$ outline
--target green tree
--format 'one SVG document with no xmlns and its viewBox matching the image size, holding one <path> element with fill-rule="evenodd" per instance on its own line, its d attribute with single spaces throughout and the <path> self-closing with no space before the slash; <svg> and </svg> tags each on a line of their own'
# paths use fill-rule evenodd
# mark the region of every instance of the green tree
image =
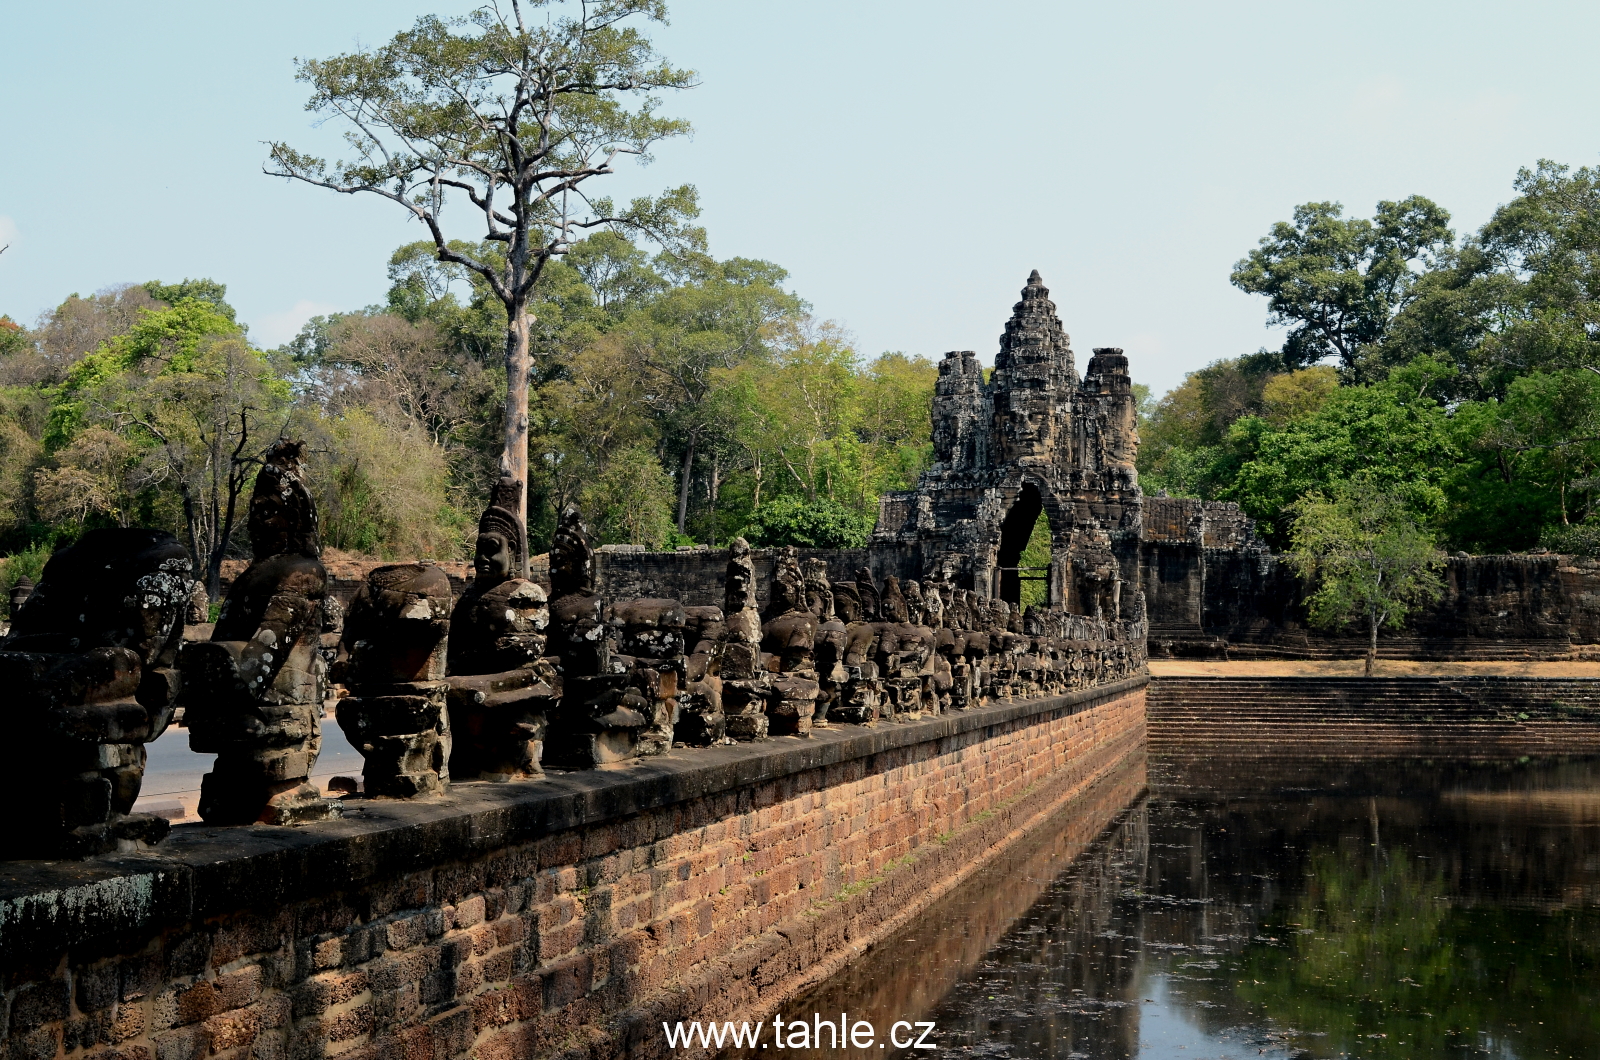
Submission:
<svg viewBox="0 0 1600 1060">
<path fill-rule="evenodd" d="M 1600 168 L 1583 167 L 1575 169 L 1542 159 L 1534 170 L 1520 169 L 1515 186 L 1520 195 L 1497 211 L 1479 235 L 1486 261 L 1495 263 L 1500 273 L 1521 280 L 1516 289 L 1521 306 L 1488 340 L 1483 355 L 1521 371 L 1540 368 L 1580 368 L 1600 373 Z"/>
<path fill-rule="evenodd" d="M 157 365 L 148 363 L 99 381 L 90 400 L 107 422 L 145 449 L 145 475 L 148 481 L 176 497 L 186 541 L 213 601 L 219 597 L 221 564 L 243 520 L 242 498 L 254 482 L 259 455 L 285 425 L 290 389 L 266 356 L 237 334 L 207 338 L 187 357 Z"/>
<path fill-rule="evenodd" d="M 534 315 L 529 307 L 546 268 L 592 228 L 624 226 L 675 244 L 696 241 L 699 232 L 683 226 L 697 211 L 695 190 L 685 185 L 657 199 L 637 198 L 623 211 L 582 187 L 591 179 L 610 174 L 619 154 L 645 157 L 654 143 L 689 132 L 688 123 L 658 116 L 652 91 L 690 87 L 694 75 L 662 62 L 646 36 L 626 22 L 632 15 L 665 22 L 662 0 L 598 0 L 581 4 L 576 15 L 530 22 L 523 9 L 546 6 L 546 0 L 511 0 L 508 11 L 492 5 L 450 22 L 428 15 L 380 48 L 299 63 L 297 76 L 314 87 L 308 110 L 347 122 L 356 159 L 331 165 L 281 143 L 272 143 L 270 173 L 343 193 L 370 193 L 395 201 L 428 229 L 438 259 L 476 274 L 504 309 L 506 393 L 502 463 L 505 472 L 527 482 Z M 441 210 L 448 195 L 463 195 L 484 227 L 484 242 L 477 251 L 446 237 Z M 624 105 L 629 96 L 643 99 L 633 110 Z"/>
<path fill-rule="evenodd" d="M 44 386 L 59 383 L 76 362 L 112 339 L 127 332 L 145 310 L 165 308 L 140 286 L 119 284 L 86 298 L 73 294 L 41 318 L 37 328 L 26 334 L 27 342 L 0 361 L 0 385 Z"/>
<path fill-rule="evenodd" d="M 574 245 L 565 259 L 579 274 L 594 296 L 597 305 L 609 315 L 618 316 L 647 302 L 667 286 L 667 281 L 652 265 L 646 252 L 622 233 L 600 229 Z"/>
<path fill-rule="evenodd" d="M 855 433 L 862 446 L 861 494 L 854 505 L 863 512 L 875 510 L 878 498 L 884 491 L 913 488 L 920 473 L 932 462 L 931 409 L 938 371 L 936 365 L 926 357 L 913 357 L 897 352 L 885 352 L 864 367 L 857 395 Z"/>
<path fill-rule="evenodd" d="M 22 353 L 31 342 L 27 329 L 13 321 L 9 315 L 0 315 L 0 358 L 10 358 Z"/>
<path fill-rule="evenodd" d="M 1381 343 L 1393 318 L 1410 302 L 1418 277 L 1413 265 L 1425 265 L 1454 242 L 1447 211 L 1424 197 L 1413 196 L 1398 202 L 1379 202 L 1374 219 L 1344 218 L 1342 205 L 1332 202 L 1310 202 L 1295 208 L 1293 222 L 1278 222 L 1249 255 L 1236 264 L 1230 280 L 1243 291 L 1268 296 L 1269 322 L 1292 328 L 1280 351 L 1286 368 L 1300 368 L 1335 355 L 1351 380 L 1362 381 L 1364 349 Z"/>
<path fill-rule="evenodd" d="M 55 454 L 54 466 L 35 471 L 35 501 L 43 517 L 52 522 L 67 522 L 83 526 L 97 516 L 103 516 L 122 528 L 131 527 L 136 516 L 137 496 L 147 477 L 140 463 L 138 449 L 121 435 L 102 426 L 91 426 L 80 432 L 61 450 Z"/>
<path fill-rule="evenodd" d="M 1280 429 L 1295 421 L 1314 414 L 1322 408 L 1338 387 L 1337 373 L 1331 366 L 1315 365 L 1307 368 L 1270 377 L 1263 387 L 1261 397 L 1261 415 L 1272 427 Z"/>
<path fill-rule="evenodd" d="M 231 321 L 236 321 L 236 311 L 226 300 L 226 285 L 208 278 L 186 279 L 176 284 L 165 284 L 158 281 L 150 281 L 142 285 L 142 289 L 153 299 L 171 306 L 190 299 L 208 304 L 217 312 Z"/>
<path fill-rule="evenodd" d="M 41 529 L 36 522 L 32 496 L 35 474 L 44 462 L 44 449 L 41 441 L 49 410 L 49 397 L 41 387 L 6 386 L 0 388 L 0 541 L 10 548 L 22 549 L 36 543 Z"/>
<path fill-rule="evenodd" d="M 787 316 L 799 311 L 799 300 L 779 287 L 787 273 L 770 263 L 748 263 L 736 260 L 720 265 L 707 264 L 693 282 L 673 286 L 628 317 L 621 328 L 624 343 L 648 381 L 650 404 L 661 421 L 663 434 L 680 453 L 675 526 L 680 534 L 687 530 L 689 499 L 697 458 L 727 434 L 730 427 L 721 394 L 729 371 L 765 352 L 768 334 Z"/>
<path fill-rule="evenodd" d="M 1030 534 L 1029 538 L 1017 561 L 1018 566 L 1037 568 L 1028 573 L 1037 576 L 1040 572 L 1038 568 L 1050 567 L 1052 558 L 1051 537 L 1047 514 L 1041 511 Z M 1048 581 L 1037 577 L 1019 578 L 1020 603 L 1024 609 L 1031 606 L 1044 607 L 1048 605 Z"/>
<path fill-rule="evenodd" d="M 1310 623 L 1321 628 L 1337 628 L 1356 620 L 1366 625 L 1369 638 L 1364 670 L 1367 677 L 1373 674 L 1380 628 L 1401 628 L 1406 618 L 1419 607 L 1437 600 L 1444 586 L 1438 572 L 1444 565 L 1444 555 L 1436 546 L 1433 533 L 1421 524 L 1404 499 L 1364 478 L 1344 482 L 1332 491 L 1308 493 L 1290 507 L 1294 517 L 1288 561 L 1313 588 L 1306 602 Z"/>
<path fill-rule="evenodd" d="M 54 465 L 35 474 L 35 490 L 42 514 L 81 528 L 94 516 L 117 522 L 168 523 L 181 531 L 214 597 L 220 587 L 220 564 L 242 519 L 239 499 L 253 481 L 257 451 L 267 442 L 262 429 L 287 408 L 291 389 L 266 354 L 249 346 L 224 303 L 186 296 L 169 306 L 141 310 L 131 326 L 73 364 L 60 384 L 49 388 L 50 407 L 41 443 Z M 221 284 L 187 280 L 189 285 L 221 298 Z"/>
<path fill-rule="evenodd" d="M 759 404 L 759 415 L 751 421 L 757 428 L 746 444 L 760 450 L 784 479 L 784 486 L 802 492 L 808 501 L 823 496 L 830 500 L 857 495 L 849 477 L 859 473 L 856 401 L 860 385 L 857 357 L 846 336 L 834 325 L 797 317 L 785 322 L 767 357 L 747 362 L 741 369 L 750 377 L 746 392 Z"/>
<path fill-rule="evenodd" d="M 385 559 L 454 558 L 466 555 L 473 518 L 450 502 L 448 490 L 449 466 L 446 451 L 419 422 L 378 414 L 357 405 L 321 422 L 309 424 L 312 439 L 320 443 L 311 455 L 312 485 L 316 492 L 324 544 Z"/>
<path fill-rule="evenodd" d="M 539 428 L 533 438 L 535 483 L 543 502 L 535 511 L 543 528 L 553 530 L 555 514 L 570 503 L 583 504 L 586 489 L 602 475 L 611 456 L 642 446 L 654 451 L 659 438 L 658 425 L 652 416 L 646 380 L 621 333 L 606 333 L 575 355 L 568 371 L 538 388 L 533 419 Z"/>
<path fill-rule="evenodd" d="M 796 495 L 787 495 L 768 502 L 755 511 L 741 534 L 753 546 L 767 548 L 792 545 L 796 547 L 830 549 L 863 547 L 867 542 L 873 529 L 873 521 L 854 510 L 827 497 L 807 498 Z"/>
<path fill-rule="evenodd" d="M 673 482 L 652 447 L 636 444 L 611 455 L 603 470 L 585 489 L 582 496 L 584 509 L 601 543 L 638 545 L 653 550 L 661 549 L 672 539 L 674 526 L 672 515 Z"/>
<path fill-rule="evenodd" d="M 1174 495 L 1215 499 L 1227 490 L 1250 451 L 1239 447 L 1240 438 L 1230 434 L 1234 422 L 1262 411 L 1264 387 L 1281 371 L 1282 360 L 1277 353 L 1263 351 L 1243 357 L 1220 360 L 1187 375 L 1182 383 L 1145 411 L 1140 427 L 1141 444 L 1138 459 L 1139 473 L 1147 491 L 1164 490 Z"/>
<path fill-rule="evenodd" d="M 1447 506 L 1446 483 L 1462 459 L 1458 434 L 1444 405 L 1430 393 L 1451 376 L 1449 370 L 1424 358 L 1375 385 L 1339 387 L 1314 414 L 1290 421 L 1277 431 L 1259 416 L 1242 417 L 1229 428 L 1229 444 L 1241 460 L 1230 484 L 1218 492 L 1222 499 L 1238 501 L 1244 510 L 1264 523 L 1269 535 L 1282 544 L 1294 501 L 1314 491 L 1327 491 L 1340 481 L 1361 478 L 1406 497 L 1413 508 L 1435 520 L 1444 518 Z"/>
<path fill-rule="evenodd" d="M 1465 458 L 1446 485 L 1451 495 L 1451 512 L 1446 526 L 1457 547 L 1488 551 L 1526 549 L 1544 532 L 1559 540 L 1567 527 L 1583 523 L 1595 513 L 1596 472 L 1600 470 L 1600 377 L 1584 371 L 1534 372 L 1511 380 L 1502 399 L 1462 403 L 1453 418 Z"/>
</svg>

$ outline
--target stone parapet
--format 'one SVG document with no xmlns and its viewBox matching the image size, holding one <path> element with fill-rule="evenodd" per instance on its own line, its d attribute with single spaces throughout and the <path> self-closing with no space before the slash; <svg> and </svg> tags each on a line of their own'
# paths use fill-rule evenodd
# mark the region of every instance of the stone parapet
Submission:
<svg viewBox="0 0 1600 1060">
<path fill-rule="evenodd" d="M 425 1056 L 664 1055 L 660 1020 L 758 1017 L 839 958 L 923 906 L 1041 814 L 1104 784 L 1143 787 L 1144 676 L 1055 697 L 1008 702 L 904 722 L 814 731 L 811 737 L 707 748 L 525 782 L 460 784 L 433 800 L 352 800 L 344 818 L 299 828 L 180 826 L 156 852 L 101 857 L 84 863 L 14 862 L 0 866 L 0 1012 L 9 1057 L 85 1055 L 152 1060 L 200 1057 Z"/>
</svg>

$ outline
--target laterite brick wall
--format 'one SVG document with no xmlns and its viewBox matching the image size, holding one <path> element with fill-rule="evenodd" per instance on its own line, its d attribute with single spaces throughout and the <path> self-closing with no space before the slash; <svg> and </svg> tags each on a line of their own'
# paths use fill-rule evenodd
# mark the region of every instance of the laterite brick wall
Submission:
<svg viewBox="0 0 1600 1060">
<path fill-rule="evenodd" d="M 102 859 L 84 865 L 0 864 L 0 1025 L 7 1029 L 4 1060 L 86 1057 L 125 1060 L 294 1060 L 330 1056 L 383 1060 L 664 1055 L 661 1020 L 759 1016 L 955 884 L 1012 836 L 1070 798 L 1143 788 L 1144 679 L 1054 699 L 1007 704 L 870 729 L 850 726 L 794 737 L 514 785 L 460 784 L 441 800 L 357 802 L 345 820 L 297 829 L 180 827 L 156 853 Z"/>
</svg>

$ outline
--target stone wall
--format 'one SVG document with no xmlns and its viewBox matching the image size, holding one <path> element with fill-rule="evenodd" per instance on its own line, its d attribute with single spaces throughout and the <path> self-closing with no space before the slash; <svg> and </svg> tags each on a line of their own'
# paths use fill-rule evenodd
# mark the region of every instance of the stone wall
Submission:
<svg viewBox="0 0 1600 1060">
<path fill-rule="evenodd" d="M 1141 554 L 1141 580 L 1150 621 L 1151 656 L 1354 656 L 1366 651 L 1364 629 L 1333 633 L 1308 628 L 1301 581 L 1287 562 L 1257 537 L 1238 505 L 1154 496 L 1146 499 Z M 1446 589 L 1438 602 L 1414 615 L 1403 632 L 1383 634 L 1380 651 L 1398 657 L 1476 658 L 1495 657 L 1564 657 L 1600 645 L 1600 560 L 1549 554 L 1467 556 L 1449 556 L 1443 574 Z"/>
<path fill-rule="evenodd" d="M 398 1058 L 664 1055 L 661 1020 L 763 1016 L 807 981 L 926 906 L 1019 832 L 1074 797 L 1143 788 L 1144 677 L 1110 686 L 892 724 L 815 731 L 814 736 L 712 748 L 517 784 L 459 783 L 443 798 L 354 801 L 344 819 L 298 828 L 181 826 L 154 852 L 75 863 L 14 862 L 0 866 L 0 1022 L 13 1060 L 87 1055 L 119 1060 Z"/>
</svg>

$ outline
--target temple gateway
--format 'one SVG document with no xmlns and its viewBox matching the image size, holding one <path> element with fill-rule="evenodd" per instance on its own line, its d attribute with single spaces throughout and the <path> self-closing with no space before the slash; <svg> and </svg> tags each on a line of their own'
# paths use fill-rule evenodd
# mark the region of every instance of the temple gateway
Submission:
<svg viewBox="0 0 1600 1060">
<path fill-rule="evenodd" d="M 940 366 L 932 412 L 934 463 L 914 489 L 883 496 L 873 544 L 897 544 L 915 553 L 924 574 L 950 580 L 983 595 L 1019 604 L 1021 580 L 1041 576 L 1047 581 L 1049 607 L 1110 622 L 1138 623 L 1145 617 L 1138 576 L 1141 500 L 1135 467 L 1137 452 L 1136 412 L 1126 357 L 1118 348 L 1097 348 L 1080 378 L 1070 342 L 1037 269 L 1030 276 L 1002 336 L 989 381 L 972 350 L 947 353 Z M 1046 571 L 1019 570 L 1019 559 L 1042 510 L 1049 522 L 1052 558 Z"/>
</svg>

